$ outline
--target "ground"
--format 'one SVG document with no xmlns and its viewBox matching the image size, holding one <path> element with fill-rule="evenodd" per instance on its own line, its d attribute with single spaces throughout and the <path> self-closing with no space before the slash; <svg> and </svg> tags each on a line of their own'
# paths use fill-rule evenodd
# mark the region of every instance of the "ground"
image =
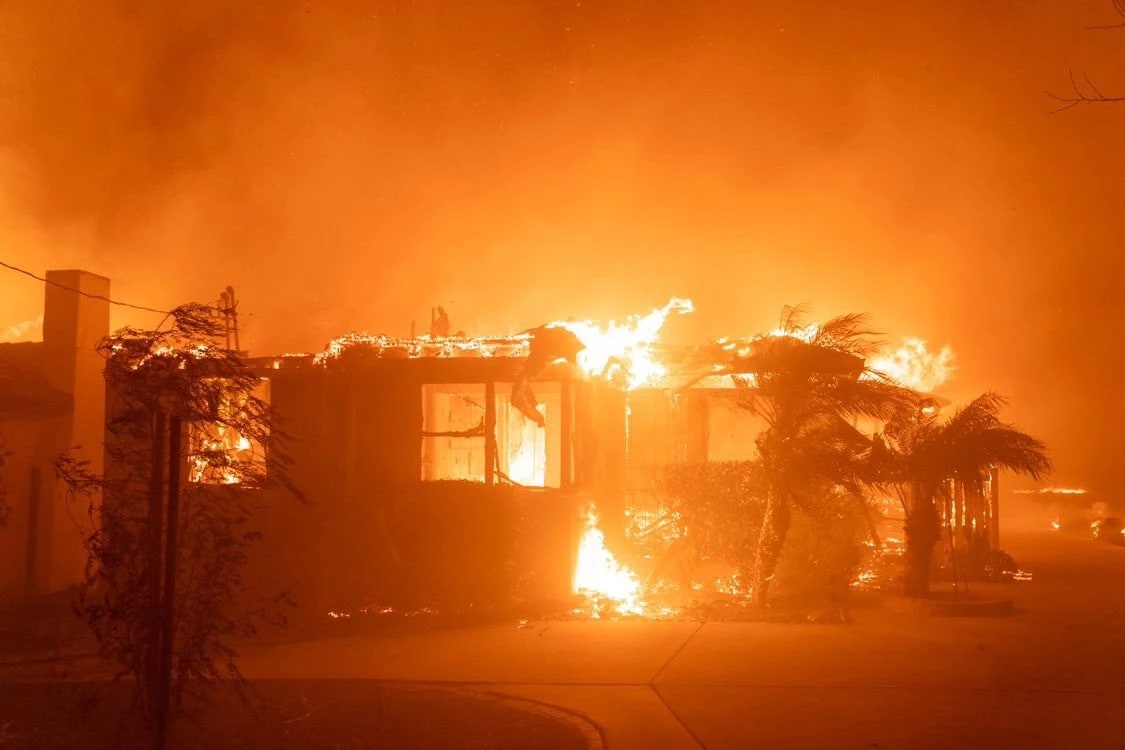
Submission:
<svg viewBox="0 0 1125 750">
<path fill-rule="evenodd" d="M 1043 532 L 1008 535 L 1004 544 L 1034 579 L 993 589 L 1014 597 L 1019 611 L 1007 617 L 949 619 L 859 608 L 851 625 L 747 623 L 561 621 L 321 639 L 299 643 L 263 645 L 245 650 L 241 665 L 251 678 L 365 680 L 377 684 L 482 690 L 554 705 L 592 720 L 610 748 L 1001 748 L 1125 748 L 1125 548 Z M 0 681 L 37 678 L 49 673 L 44 664 L 0 667 Z"/>
<path fill-rule="evenodd" d="M 530 701 L 513 701 L 476 690 L 350 680 L 301 680 L 257 680 L 246 699 L 224 693 L 180 722 L 174 735 L 173 750 L 206 750 L 233 746 L 279 750 L 361 748 L 442 750 L 451 746 L 501 750 L 582 750 L 590 745 L 581 725 L 563 720 L 567 715 Z M 127 698 L 124 684 L 95 682 L 78 683 L 12 682 L 0 686 L 0 748 L 143 748 L 147 745 L 135 726 L 122 726 L 119 717 Z"/>
</svg>

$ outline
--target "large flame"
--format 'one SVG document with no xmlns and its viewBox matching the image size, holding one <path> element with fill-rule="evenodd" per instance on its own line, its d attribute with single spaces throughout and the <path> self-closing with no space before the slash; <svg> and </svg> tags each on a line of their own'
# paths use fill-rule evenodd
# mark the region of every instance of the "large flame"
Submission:
<svg viewBox="0 0 1125 750">
<path fill-rule="evenodd" d="M 586 513 L 586 526 L 579 544 L 573 586 L 575 593 L 590 598 L 594 606 L 592 616 L 597 617 L 603 605 L 608 604 L 619 614 L 638 614 L 643 611 L 639 599 L 640 583 L 635 573 L 627 567 L 619 564 L 611 552 L 606 548 L 604 533 L 597 527 L 598 517 L 595 509 L 591 506 Z"/>
<path fill-rule="evenodd" d="M 666 373 L 666 367 L 656 359 L 652 349 L 668 316 L 673 312 L 680 314 L 690 313 L 695 308 L 689 299 L 673 298 L 665 305 L 643 316 L 632 316 L 624 323 L 611 322 L 606 326 L 590 321 L 551 323 L 551 327 L 563 327 L 573 333 L 585 347 L 578 355 L 578 365 L 586 374 L 622 383 L 628 389 L 633 389 L 652 383 Z"/>
<path fill-rule="evenodd" d="M 867 363 L 868 369 L 887 376 L 902 386 L 921 392 L 931 392 L 946 382 L 953 373 L 953 351 L 948 345 L 937 352 L 931 352 L 923 339 L 907 337 L 899 348 L 881 353 Z"/>
</svg>

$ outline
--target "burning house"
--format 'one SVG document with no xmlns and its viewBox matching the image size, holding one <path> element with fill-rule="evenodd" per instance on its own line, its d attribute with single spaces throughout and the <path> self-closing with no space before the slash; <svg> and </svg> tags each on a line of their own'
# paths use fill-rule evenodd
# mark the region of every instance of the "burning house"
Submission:
<svg viewBox="0 0 1125 750">
<path fill-rule="evenodd" d="M 303 581 L 316 611 L 348 612 L 371 607 L 426 607 L 451 598 L 467 608 L 495 593 L 486 584 L 505 578 L 504 565 L 515 565 L 513 597 L 533 601 L 562 601 L 575 592 L 607 600 L 622 613 L 638 611 L 637 543 L 668 531 L 669 516 L 659 484 L 667 465 L 753 459 L 763 423 L 737 404 L 739 386 L 752 387 L 756 373 L 769 367 L 770 350 L 801 338 L 788 333 L 686 348 L 662 345 L 657 338 L 667 315 L 691 310 L 689 301 L 676 300 L 626 324 L 555 323 L 505 338 L 430 336 L 406 339 L 355 334 L 332 341 L 323 353 L 255 359 L 267 387 L 278 427 L 287 435 L 294 460 L 290 475 L 310 499 L 308 507 L 279 503 L 265 517 L 270 546 L 303 550 L 297 570 L 285 571 L 280 554 L 268 566 L 281 582 Z M 862 358 L 809 349 L 809 359 L 798 366 L 855 378 L 865 372 Z M 942 365 L 911 351 L 883 363 L 902 381 L 931 377 Z M 948 511 L 975 531 L 993 517 L 969 497 Z"/>
<path fill-rule="evenodd" d="M 653 510 L 649 469 L 654 462 L 706 460 L 707 431 L 702 402 L 690 394 L 671 398 L 656 388 L 669 375 L 666 363 L 656 361 L 656 337 L 667 314 L 690 309 L 688 302 L 675 301 L 626 326 L 603 329 L 584 323 L 548 325 L 517 336 L 497 338 L 427 337 L 408 339 L 355 335 L 334 340 L 324 353 L 255 360 L 269 386 L 269 400 L 294 457 L 290 475 L 310 499 L 308 506 L 271 513 L 269 538 L 306 549 L 315 560 L 316 582 L 305 576 L 323 607 L 334 607 L 363 591 L 368 603 L 398 602 L 428 588 L 442 589 L 461 579 L 467 593 L 498 574 L 504 563 L 517 565 L 515 598 L 561 601 L 575 589 L 613 588 L 616 562 L 608 549 L 619 549 L 626 536 L 626 519 L 638 523 L 645 510 Z M 283 520 L 295 514 L 318 519 L 313 526 Z M 612 599 L 624 599 L 619 587 Z"/>
</svg>

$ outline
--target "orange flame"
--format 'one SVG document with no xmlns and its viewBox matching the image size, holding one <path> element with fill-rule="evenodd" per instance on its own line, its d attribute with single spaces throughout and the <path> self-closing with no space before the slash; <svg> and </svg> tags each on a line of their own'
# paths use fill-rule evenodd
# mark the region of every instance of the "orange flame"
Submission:
<svg viewBox="0 0 1125 750">
<path fill-rule="evenodd" d="M 604 534 L 597 526 L 598 518 L 595 508 L 591 506 L 586 513 L 586 527 L 579 544 L 573 586 L 574 592 L 592 600 L 594 607 L 593 615 L 596 619 L 601 603 L 610 603 L 619 614 L 638 614 L 643 611 L 639 601 L 640 583 L 635 573 L 627 567 L 619 564 L 611 552 L 606 548 Z"/>
<path fill-rule="evenodd" d="M 655 359 L 652 349 L 668 316 L 672 313 L 685 314 L 695 310 L 690 299 L 672 298 L 667 304 L 643 316 L 632 316 L 624 323 L 611 322 L 606 326 L 591 321 L 551 323 L 549 327 L 564 327 L 576 336 L 586 348 L 578 354 L 578 366 L 588 375 L 622 382 L 627 389 L 631 390 L 653 382 L 666 373 L 666 367 Z"/>
<path fill-rule="evenodd" d="M 953 373 L 953 353 L 951 348 L 947 346 L 935 353 L 928 350 L 925 340 L 908 336 L 898 349 L 883 352 L 867 363 L 868 369 L 887 376 L 902 386 L 923 392 L 931 392 L 946 382 Z"/>
</svg>

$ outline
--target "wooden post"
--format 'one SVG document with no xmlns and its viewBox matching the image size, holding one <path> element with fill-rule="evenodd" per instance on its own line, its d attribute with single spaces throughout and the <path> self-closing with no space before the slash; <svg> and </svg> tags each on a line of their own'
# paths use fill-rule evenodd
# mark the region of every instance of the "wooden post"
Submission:
<svg viewBox="0 0 1125 750">
<path fill-rule="evenodd" d="M 357 411 L 359 407 L 357 392 L 357 377 L 352 373 L 345 373 L 345 388 L 344 409 L 345 431 L 343 442 L 344 448 L 343 453 L 342 480 L 342 502 L 347 503 L 352 503 L 355 493 L 357 422 Z"/>
<path fill-rule="evenodd" d="M 159 684 L 160 677 L 161 607 L 161 592 L 163 537 L 164 475 L 164 446 L 167 439 L 167 416 L 159 412 L 153 416 L 152 425 L 148 521 L 148 547 L 146 583 L 149 589 L 149 603 L 152 618 L 149 633 L 147 672 L 151 685 Z"/>
<path fill-rule="evenodd" d="M 38 550 L 40 501 L 41 479 L 41 473 L 39 467 L 32 467 L 30 471 L 29 488 L 28 536 L 26 554 L 25 573 L 25 597 L 28 601 L 33 598 L 37 591 L 36 582 L 36 575 Z"/>
<path fill-rule="evenodd" d="M 172 416 L 169 421 L 170 437 L 168 456 L 168 501 L 164 569 L 164 580 L 161 613 L 161 670 L 157 702 L 157 733 L 155 744 L 158 750 L 163 750 L 168 746 L 170 727 L 170 701 L 175 629 L 176 561 L 177 561 L 181 463 L 182 457 L 182 425 L 180 416 Z"/>
<path fill-rule="evenodd" d="M 998 485 L 999 475 L 999 470 L 995 467 L 990 470 L 989 526 L 990 546 L 992 550 L 1000 550 L 1000 531 L 999 522 L 1000 518 L 999 501 L 999 489 Z"/>
<path fill-rule="evenodd" d="M 561 410 L 560 441 L 561 456 L 560 469 L 560 485 L 563 489 L 567 489 L 573 484 L 573 449 L 574 443 L 573 416 L 573 388 L 571 379 L 568 375 L 561 382 Z"/>
<path fill-rule="evenodd" d="M 485 486 L 493 486 L 495 481 L 495 472 L 497 456 L 497 449 L 495 432 L 496 422 L 495 383 L 489 379 L 485 385 Z"/>
<path fill-rule="evenodd" d="M 961 547 L 964 539 L 964 530 L 966 522 L 964 510 L 965 508 L 966 497 L 964 483 L 960 480 L 955 478 L 954 482 L 952 526 L 954 538 L 953 543 L 955 547 Z"/>
</svg>

